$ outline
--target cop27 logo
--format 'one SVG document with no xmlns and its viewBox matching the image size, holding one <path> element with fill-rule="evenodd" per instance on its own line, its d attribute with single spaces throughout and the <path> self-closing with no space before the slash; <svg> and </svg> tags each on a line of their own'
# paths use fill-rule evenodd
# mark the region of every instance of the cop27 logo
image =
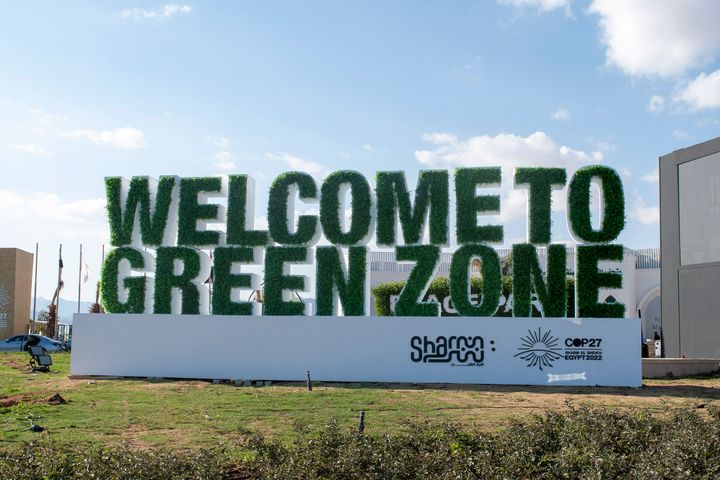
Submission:
<svg viewBox="0 0 720 480">
<path fill-rule="evenodd" d="M 541 371 L 545 368 L 552 368 L 554 362 L 563 357 L 560 346 L 558 346 L 559 338 L 552 335 L 551 330 L 547 330 L 544 334 L 539 326 L 536 332 L 528 330 L 528 335 L 521 338 L 521 345 L 518 349 L 518 353 L 513 355 L 527 362 L 527 367 L 538 367 Z"/>
<path fill-rule="evenodd" d="M 0 309 L 4 310 L 8 305 L 10 301 L 10 295 L 8 289 L 4 287 L 0 287 Z"/>
<path fill-rule="evenodd" d="M 430 339 L 426 336 L 412 336 L 410 344 L 412 350 L 410 356 L 412 361 L 418 363 L 444 363 L 457 362 L 457 364 L 462 364 L 473 363 L 479 366 L 484 360 L 484 339 L 480 336 L 438 336 L 434 339 Z M 493 345 L 494 341 L 489 342 Z"/>
</svg>

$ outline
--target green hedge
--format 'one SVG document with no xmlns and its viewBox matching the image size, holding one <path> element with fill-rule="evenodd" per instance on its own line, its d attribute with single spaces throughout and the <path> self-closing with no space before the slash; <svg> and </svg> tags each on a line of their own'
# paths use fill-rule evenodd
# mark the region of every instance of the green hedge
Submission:
<svg viewBox="0 0 720 480">
<path fill-rule="evenodd" d="M 390 297 L 399 295 L 405 285 L 405 281 L 391 281 L 376 285 L 371 290 L 374 302 L 375 314 L 379 316 L 393 316 L 390 305 Z M 426 302 L 429 295 L 435 295 L 440 302 L 450 295 L 449 278 L 441 276 L 433 279 L 428 288 L 424 298 Z M 569 275 L 566 279 L 567 303 L 567 317 L 574 317 L 575 305 L 575 279 Z M 512 292 L 512 277 L 505 274 L 502 278 L 502 295 L 507 299 Z M 482 277 L 471 277 L 471 294 L 482 294 Z M 512 310 L 507 311 L 503 308 L 499 308 L 492 316 L 499 317 L 512 317 Z M 542 315 L 533 305 L 532 310 L 532 317 L 538 317 Z M 441 311 L 441 316 L 457 316 L 457 314 L 446 313 Z"/>
<path fill-rule="evenodd" d="M 288 212 L 290 191 L 291 187 L 297 187 L 299 198 L 304 200 L 317 199 L 318 193 L 314 178 L 310 174 L 303 172 L 287 172 L 276 177 L 269 190 L 267 217 L 270 235 L 273 241 L 279 244 L 301 246 L 308 245 L 317 240 L 319 233 L 317 216 L 311 215 L 303 215 L 299 216 L 296 233 L 290 233 L 288 226 Z"/>
<path fill-rule="evenodd" d="M 251 247 L 219 247 L 214 250 L 213 264 L 214 268 L 212 298 L 212 315 L 253 315 L 254 306 L 253 302 L 233 302 L 231 294 L 233 288 L 257 289 L 253 281 L 255 275 L 250 273 L 235 274 L 231 272 L 233 263 L 250 264 L 255 263 L 255 250 Z"/>
<path fill-rule="evenodd" d="M 608 304 L 598 302 L 598 292 L 600 288 L 621 289 L 623 284 L 623 277 L 621 273 L 611 272 L 601 272 L 598 268 L 598 262 L 605 260 L 616 261 L 623 261 L 624 250 L 622 245 L 584 245 L 576 247 L 576 271 L 579 293 L 577 301 L 578 317 L 615 318 L 623 318 L 625 311 L 625 305 L 620 303 Z"/>
<path fill-rule="evenodd" d="M 544 276 L 537 255 L 537 248 L 530 244 L 515 244 L 512 248 L 513 298 L 513 317 L 526 317 L 531 316 L 531 293 L 535 291 L 543 308 L 544 315 L 548 317 L 565 317 L 567 310 L 566 266 L 567 252 L 565 245 L 550 245 L 547 249 L 547 272 Z"/>
<path fill-rule="evenodd" d="M 528 198 L 529 209 L 528 214 L 528 243 L 546 245 L 551 242 L 552 208 L 552 187 L 563 187 L 567 181 L 567 175 L 564 168 L 552 168 L 536 167 L 534 168 L 516 168 L 514 175 L 514 182 L 516 186 L 526 185 L 529 187 Z"/>
<path fill-rule="evenodd" d="M 617 172 L 609 167 L 601 165 L 593 165 L 581 168 L 575 172 L 568 189 L 568 220 L 571 231 L 578 242 L 601 243 L 609 243 L 616 239 L 625 226 L 625 205 L 622 181 Z M 595 176 L 601 180 L 602 196 L 604 207 L 603 221 L 600 230 L 594 230 L 591 223 L 590 200 L 591 181 Z"/>
<path fill-rule="evenodd" d="M 139 216 L 140 236 L 142 243 L 147 246 L 156 246 L 162 244 L 167 226 L 172 195 L 176 180 L 175 176 L 162 176 L 158 182 L 155 197 L 151 199 L 151 182 L 155 181 L 148 177 L 133 177 L 130 182 L 125 205 L 122 205 L 123 178 L 119 177 L 109 177 L 105 178 L 106 194 L 106 208 L 110 230 L 110 240 L 112 246 L 123 246 L 132 244 L 132 234 L 136 216 Z"/>
<path fill-rule="evenodd" d="M 450 294 L 455 309 L 460 316 L 491 316 L 497 312 L 499 297 L 502 291 L 502 280 L 499 257 L 496 250 L 486 245 L 474 244 L 467 244 L 458 248 L 453 255 L 450 268 Z M 481 260 L 481 273 L 483 280 L 482 298 L 479 306 L 471 305 L 469 294 L 471 289 L 470 282 L 470 275 L 471 263 L 475 257 Z"/>
<path fill-rule="evenodd" d="M 285 315 L 292 316 L 305 314 L 305 304 L 292 300 L 287 301 L 283 299 L 283 290 L 305 291 L 305 276 L 287 275 L 285 265 L 305 263 L 308 261 L 309 247 L 289 247 L 271 246 L 266 248 L 265 260 L 264 294 L 263 315 Z"/>
<path fill-rule="evenodd" d="M 396 246 L 396 257 L 398 262 L 407 261 L 414 261 L 415 265 L 410 273 L 406 283 L 400 294 L 395 307 L 396 315 L 401 316 L 438 316 L 440 312 L 440 306 L 433 303 L 424 303 L 419 300 L 424 289 L 430 282 L 436 267 L 439 263 L 440 255 L 440 248 L 432 245 L 418 245 L 414 246 Z"/>
<path fill-rule="evenodd" d="M 501 183 L 501 167 L 477 167 L 475 168 L 457 168 L 455 173 L 456 209 L 456 238 L 458 244 L 473 243 L 502 243 L 504 235 L 502 225 L 477 225 L 477 214 L 487 212 L 500 212 L 500 197 L 496 195 L 476 195 L 476 187 L 484 185 L 495 185 Z"/>
<path fill-rule="evenodd" d="M 220 232 L 210 230 L 198 231 L 197 226 L 198 220 L 214 220 L 218 218 L 219 205 L 199 203 L 198 195 L 204 192 L 212 193 L 220 193 L 222 189 L 222 177 L 196 177 L 194 178 L 181 178 L 180 183 L 180 194 L 178 210 L 178 237 L 177 242 L 178 246 L 191 246 L 198 247 L 219 245 L 220 241 Z"/>
<path fill-rule="evenodd" d="M 716 479 L 720 477 L 720 415 L 717 407 L 712 407 L 709 416 L 681 409 L 669 410 L 663 415 L 632 411 L 582 407 L 572 408 L 559 413 L 550 412 L 512 423 L 503 429 L 465 429 L 452 424 L 409 422 L 398 435 L 372 431 L 373 411 L 368 411 L 366 434 L 332 424 L 307 432 L 292 443 L 258 444 L 254 463 L 259 469 L 251 474 L 257 478 L 296 479 L 444 479 L 589 479 L 651 480 L 660 479 Z"/>
<path fill-rule="evenodd" d="M 384 413 L 368 409 L 365 432 L 360 434 L 355 426 L 340 426 L 348 419 L 332 419 L 319 425 L 299 424 L 293 439 L 269 440 L 258 434 L 239 432 L 237 442 L 248 451 L 241 459 L 234 458 L 222 447 L 196 450 L 134 449 L 127 446 L 104 446 L 62 445 L 45 440 L 19 444 L 0 450 L 0 478 L 18 480 L 132 479 L 136 480 L 215 479 L 360 480 L 403 479 L 613 479 L 628 480 L 685 479 L 711 480 L 720 477 L 720 413 L 716 405 L 699 411 L 671 408 L 657 415 L 644 412 L 583 407 L 544 413 L 513 422 L 505 428 L 489 430 L 463 427 L 448 423 L 411 421 L 404 424 L 398 433 L 387 433 L 375 420 Z"/>
<path fill-rule="evenodd" d="M 181 293 L 181 314 L 200 314 L 200 295 L 199 286 L 196 282 L 202 282 L 206 279 L 198 279 L 202 270 L 201 256 L 205 253 L 190 247 L 159 247 L 156 251 L 156 274 L 153 312 L 157 314 L 172 314 L 172 288 L 178 288 Z M 176 276 L 174 272 L 174 260 L 180 260 L 183 265 L 182 273 Z"/>
<path fill-rule="evenodd" d="M 418 245 L 422 240 L 426 214 L 429 219 L 429 242 L 433 245 L 446 245 L 448 241 L 449 189 L 449 178 L 447 170 L 424 170 L 419 172 L 418 181 L 412 207 L 404 171 L 379 171 L 376 175 L 377 209 L 377 223 L 376 240 L 378 245 L 391 246 L 396 245 L 396 228 L 398 215 L 402 229 L 404 245 Z"/>
<path fill-rule="evenodd" d="M 336 292 L 337 299 L 343 308 L 344 316 L 363 316 L 367 314 L 366 307 L 366 286 L 368 247 L 350 247 L 348 253 L 348 265 L 345 269 L 340 249 L 333 246 L 316 247 L 316 288 L 317 316 L 331 316 L 337 314 Z"/>
<path fill-rule="evenodd" d="M 145 259 L 143 253 L 131 247 L 118 247 L 109 252 L 102 267 L 101 280 L 101 295 L 103 308 L 108 313 L 143 313 L 145 309 L 146 278 L 138 276 L 123 278 L 123 288 L 128 289 L 128 299 L 123 304 L 119 299 L 119 266 L 121 261 L 125 260 L 129 262 L 131 268 L 139 270 L 146 268 Z"/>
<path fill-rule="evenodd" d="M 248 226 L 247 217 L 248 213 L 253 216 L 255 212 L 247 212 L 248 204 L 248 189 L 254 190 L 254 182 L 251 177 L 244 175 L 230 175 L 228 178 L 228 204 L 226 228 L 227 230 L 226 241 L 228 245 L 249 246 L 249 247 L 260 246 L 266 246 L 269 242 L 269 235 L 267 231 L 263 230 L 245 230 Z"/>
<path fill-rule="evenodd" d="M 368 240 L 372 218 L 372 203 L 370 187 L 365 177 L 360 172 L 343 170 L 334 172 L 326 177 L 321 188 L 320 213 L 320 219 L 324 235 L 330 243 L 340 246 L 352 246 Z M 349 232 L 342 232 L 340 218 L 346 213 L 340 210 L 340 197 L 341 189 L 344 185 L 348 185 L 352 193 L 351 210 L 352 214 Z"/>
</svg>

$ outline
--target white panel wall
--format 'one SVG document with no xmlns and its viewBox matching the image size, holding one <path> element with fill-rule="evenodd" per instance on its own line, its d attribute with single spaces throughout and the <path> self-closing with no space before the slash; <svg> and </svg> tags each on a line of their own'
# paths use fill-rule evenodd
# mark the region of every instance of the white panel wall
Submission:
<svg viewBox="0 0 720 480">
<path fill-rule="evenodd" d="M 447 317 L 258 317 L 167 315 L 111 315 L 81 314 L 75 316 L 71 370 L 72 375 L 90 375 L 217 379 L 304 380 L 309 369 L 314 380 L 322 381 L 564 385 L 602 385 L 641 386 L 640 324 L 638 319 L 534 319 Z"/>
</svg>

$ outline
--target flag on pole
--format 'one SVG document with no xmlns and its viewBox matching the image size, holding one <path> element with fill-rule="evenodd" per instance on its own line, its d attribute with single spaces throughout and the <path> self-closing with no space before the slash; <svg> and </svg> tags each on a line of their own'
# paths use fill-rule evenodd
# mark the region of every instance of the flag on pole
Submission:
<svg viewBox="0 0 720 480">
<path fill-rule="evenodd" d="M 90 268 L 86 261 L 82 259 L 82 273 L 81 275 L 83 284 L 87 282 L 89 278 L 90 272 Z"/>
</svg>

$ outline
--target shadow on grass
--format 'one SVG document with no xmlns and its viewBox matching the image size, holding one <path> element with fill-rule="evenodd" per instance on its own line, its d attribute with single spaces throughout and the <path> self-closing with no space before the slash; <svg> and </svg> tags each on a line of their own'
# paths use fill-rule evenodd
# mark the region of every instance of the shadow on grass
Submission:
<svg viewBox="0 0 720 480">
<path fill-rule="evenodd" d="M 318 390 L 325 388 L 353 390 L 432 391 L 494 393 L 514 393 L 563 395 L 568 396 L 608 395 L 622 397 L 656 398 L 669 397 L 720 400 L 720 375 L 710 375 L 657 380 L 645 379 L 642 387 L 571 386 L 555 385 L 509 385 L 473 384 L 404 383 L 354 382 L 329 382 L 313 381 L 313 389 Z M 103 381 L 127 381 L 153 383 L 179 383 L 194 382 L 212 384 L 213 380 L 203 379 L 178 378 L 127 377 L 79 377 L 84 380 Z M 272 381 L 271 386 L 306 389 L 305 382 L 295 381 Z M 229 388 L 266 388 L 262 386 L 246 386 L 226 381 L 219 383 Z M 702 385 L 703 382 L 713 382 L 707 385 Z"/>
<path fill-rule="evenodd" d="M 561 394 L 569 396 L 578 395 L 604 395 L 627 396 L 649 398 L 666 397 L 703 398 L 711 400 L 720 400 L 720 376 L 712 377 L 693 377 L 693 379 L 710 380 L 718 380 L 718 386 L 686 385 L 682 384 L 668 385 L 650 385 L 644 384 L 641 388 L 625 387 L 579 386 L 563 386 L 559 385 L 549 386 L 521 385 L 430 384 L 398 383 L 374 383 L 314 382 L 312 387 L 317 388 L 326 387 L 348 389 L 373 389 L 396 390 L 434 390 L 464 392 L 512 393 L 547 394 Z M 273 382 L 274 386 L 305 387 L 303 382 Z"/>
</svg>

